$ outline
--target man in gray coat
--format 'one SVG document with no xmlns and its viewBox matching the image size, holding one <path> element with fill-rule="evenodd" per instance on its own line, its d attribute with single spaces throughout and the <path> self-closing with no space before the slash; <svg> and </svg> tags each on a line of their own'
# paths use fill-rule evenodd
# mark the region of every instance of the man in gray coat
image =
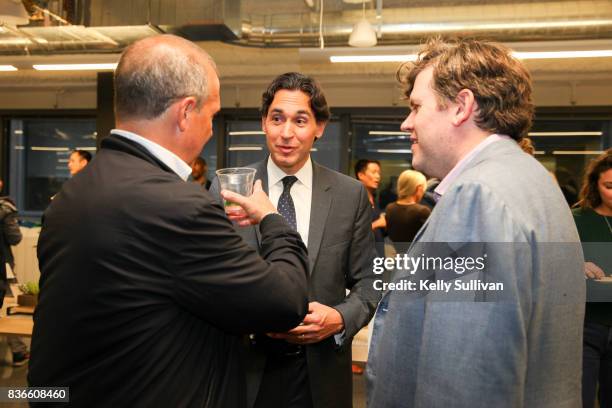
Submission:
<svg viewBox="0 0 612 408">
<path fill-rule="evenodd" d="M 352 406 L 351 345 L 353 336 L 372 318 L 379 297 L 373 286 L 372 260 L 375 256 L 374 236 L 371 230 L 370 207 L 366 190 L 357 180 L 326 168 L 311 160 L 310 153 L 314 142 L 321 137 L 330 115 L 326 100 L 318 84 L 311 78 L 298 73 L 286 73 L 275 78 L 262 96 L 262 124 L 270 154 L 269 158 L 252 166 L 257 169 L 256 178 L 262 180 L 264 189 L 279 211 L 298 232 L 308 249 L 310 265 L 309 284 L 309 312 L 301 324 L 286 333 L 258 333 L 252 336 L 247 354 L 248 407 L 282 407 L 348 408 Z M 254 247 L 260 248 L 260 233 L 256 227 L 239 228 L 244 239 Z M 220 187 L 216 179 L 211 188 L 214 195 Z"/>
<path fill-rule="evenodd" d="M 526 68 L 501 45 L 470 40 L 451 42 L 432 40 L 425 45 L 416 62 L 405 65 L 399 72 L 412 108 L 401 129 L 410 132 L 414 168 L 442 181 L 435 190 L 438 203 L 406 254 L 409 262 L 396 264 L 394 277 L 377 310 L 368 365 L 369 407 L 463 407 L 580 407 L 582 329 L 585 289 L 578 235 L 560 190 L 542 165 L 521 150 L 516 142 L 526 135 L 532 122 L 531 80 Z"/>
</svg>

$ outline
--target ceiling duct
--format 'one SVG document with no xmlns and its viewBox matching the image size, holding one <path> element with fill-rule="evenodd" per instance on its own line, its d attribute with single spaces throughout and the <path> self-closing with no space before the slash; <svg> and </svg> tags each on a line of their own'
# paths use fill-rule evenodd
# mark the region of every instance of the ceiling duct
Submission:
<svg viewBox="0 0 612 408">
<path fill-rule="evenodd" d="M 445 2 L 438 6 L 404 7 L 383 8 L 382 15 L 381 37 L 378 45 L 391 45 L 418 44 L 425 38 L 436 35 L 485 38 L 504 42 L 592 39 L 612 38 L 612 2 L 608 0 L 562 1 L 549 2 L 502 3 L 494 2 L 488 4 L 476 3 L 462 4 Z M 251 46 L 276 47 L 318 47 L 318 25 L 315 13 L 270 15 L 250 15 L 243 25 L 242 36 L 236 43 Z M 354 22 L 362 16 L 360 10 L 326 12 L 324 33 L 326 46 L 346 46 Z M 375 10 L 368 10 L 370 20 L 375 20 Z"/>
<path fill-rule="evenodd" d="M 74 24 L 44 27 L 34 20 L 27 26 L 0 26 L 0 55 L 43 55 L 67 53 L 116 53 L 137 39 L 165 32 L 176 33 L 194 41 L 214 40 L 255 47 L 319 47 L 319 13 L 307 7 L 302 0 L 288 0 L 282 3 L 271 0 L 241 0 L 90 0 L 88 9 L 66 19 Z M 505 42 L 594 39 L 612 39 L 612 1 L 604 0 L 506 2 L 502 0 L 487 0 L 486 4 L 476 0 L 439 0 L 434 8 L 425 0 L 385 0 L 381 18 L 377 20 L 374 9 L 367 10 L 369 21 L 381 21 L 378 45 L 395 45 L 418 44 L 431 35 L 464 36 L 486 38 Z M 362 17 L 361 8 L 346 4 L 341 0 L 330 0 L 324 19 L 324 37 L 326 46 L 346 46 L 354 23 Z M 68 1 L 48 2 L 59 9 L 50 10 L 59 15 L 66 16 Z M 276 10 L 280 3 L 286 14 L 256 14 L 262 10 Z M 297 3 L 301 8 L 292 13 L 288 11 Z"/>
<path fill-rule="evenodd" d="M 235 40 L 239 38 L 241 26 L 240 1 L 224 0 L 136 0 L 129 1 L 118 0 L 91 0 L 91 27 L 102 26 L 135 26 L 148 24 L 160 27 L 163 31 L 177 34 L 194 41 L 216 40 L 221 41 Z"/>
<path fill-rule="evenodd" d="M 240 9 L 240 2 L 228 0 L 91 0 L 87 9 L 78 11 L 66 7 L 68 2 L 60 1 L 49 4 L 54 7 L 48 15 L 57 17 L 53 20 L 54 26 L 44 26 L 45 21 L 31 21 L 29 25 L 17 27 L 0 24 L 0 55 L 37 55 L 91 53 L 118 53 L 125 47 L 136 40 L 161 33 L 173 33 L 195 41 L 215 40 L 220 41 L 233 41 L 238 40 L 241 28 Z M 65 16 L 67 20 L 74 24 L 65 24 L 66 20 L 56 16 Z"/>
</svg>

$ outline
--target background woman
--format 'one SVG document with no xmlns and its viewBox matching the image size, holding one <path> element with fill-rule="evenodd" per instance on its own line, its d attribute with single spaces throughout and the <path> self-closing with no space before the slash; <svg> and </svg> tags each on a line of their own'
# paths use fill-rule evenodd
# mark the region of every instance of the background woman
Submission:
<svg viewBox="0 0 612 408">
<path fill-rule="evenodd" d="M 583 407 L 594 408 L 597 386 L 599 381 L 599 403 L 601 408 L 612 408 L 612 283 L 605 277 L 612 272 L 612 148 L 608 150 L 592 162 L 587 169 L 580 194 L 580 200 L 573 212 L 574 217 L 583 246 L 585 258 L 585 272 L 587 279 L 587 301 L 584 328 L 583 353 Z"/>
<path fill-rule="evenodd" d="M 386 209 L 387 232 L 389 237 L 393 242 L 398 252 L 406 250 L 408 245 L 413 239 L 430 214 L 430 209 L 423 205 L 419 204 L 425 192 L 426 186 L 426 177 L 421 173 L 414 170 L 406 170 L 399 176 L 397 184 L 398 199 L 393 203 L 389 204 Z"/>
</svg>

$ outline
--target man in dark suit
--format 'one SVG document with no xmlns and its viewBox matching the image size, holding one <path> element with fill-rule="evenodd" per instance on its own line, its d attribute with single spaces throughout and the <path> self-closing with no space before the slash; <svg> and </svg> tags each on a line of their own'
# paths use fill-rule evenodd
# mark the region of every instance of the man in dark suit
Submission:
<svg viewBox="0 0 612 408">
<path fill-rule="evenodd" d="M 309 311 L 303 322 L 288 332 L 260 333 L 253 336 L 248 356 L 249 366 L 247 370 L 249 407 L 301 407 L 333 408 L 352 407 L 351 344 L 353 336 L 371 320 L 378 298 L 373 289 L 372 259 L 375 255 L 374 239 L 371 228 L 370 209 L 367 192 L 358 181 L 317 164 L 311 160 L 310 152 L 315 140 L 321 137 L 330 115 L 326 100 L 315 80 L 298 73 L 289 73 L 277 77 L 263 94 L 262 125 L 271 157 L 252 166 L 281 214 L 297 229 L 308 248 L 310 264 L 309 297 Z M 261 231 L 256 228 L 239 228 L 248 243 L 261 250 Z M 212 191 L 218 190 L 218 181 L 214 181 Z"/>
<path fill-rule="evenodd" d="M 306 283 L 308 262 L 305 248 L 299 236 L 276 211 L 257 182 L 252 197 L 231 196 L 231 201 L 242 206 L 253 223 L 259 222 L 262 250 L 259 255 L 241 239 L 215 199 L 197 184 L 185 182 L 191 172 L 190 165 L 211 136 L 212 117 L 219 109 L 219 83 L 214 63 L 202 49 L 179 37 L 163 35 L 138 41 L 124 51 L 115 74 L 117 128 L 102 142 L 100 151 L 90 165 L 67 182 L 45 213 L 38 249 L 41 272 L 40 302 L 36 311 L 29 376 L 29 386 L 69 386 L 70 402 L 73 406 L 241 407 L 245 406 L 245 380 L 240 350 L 240 335 L 257 331 L 284 331 L 300 323 L 307 312 Z"/>
</svg>

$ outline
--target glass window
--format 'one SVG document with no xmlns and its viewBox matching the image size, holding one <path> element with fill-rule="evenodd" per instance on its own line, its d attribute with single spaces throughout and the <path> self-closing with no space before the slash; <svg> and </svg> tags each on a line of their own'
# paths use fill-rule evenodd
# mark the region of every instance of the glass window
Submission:
<svg viewBox="0 0 612 408">
<path fill-rule="evenodd" d="M 39 217 L 48 205 L 52 197 L 60 190 L 62 185 L 70 177 L 67 165 L 71 150 L 78 149 L 89 151 L 93 155 L 96 150 L 96 122 L 94 118 L 25 118 L 23 119 L 10 119 L 9 124 L 9 141 L 10 195 L 14 198 L 21 213 L 27 217 Z"/>
<path fill-rule="evenodd" d="M 378 208 L 385 209 L 386 205 L 395 200 L 397 178 L 402 171 L 411 168 L 412 155 L 409 134 L 400 130 L 401 120 L 396 122 L 390 121 L 377 122 L 373 121 L 369 122 L 353 121 L 353 143 L 350 174 L 354 176 L 354 164 L 361 159 L 378 160 L 381 165 L 381 180 L 378 197 Z"/>
<path fill-rule="evenodd" d="M 528 134 L 535 148 L 535 156 L 555 177 L 567 201 L 571 205 L 577 202 L 584 172 L 589 162 L 603 151 L 604 139 L 607 136 L 605 132 L 609 122 L 600 120 L 586 120 L 572 119 L 571 121 L 547 120 L 536 121 L 532 131 Z"/>
</svg>

